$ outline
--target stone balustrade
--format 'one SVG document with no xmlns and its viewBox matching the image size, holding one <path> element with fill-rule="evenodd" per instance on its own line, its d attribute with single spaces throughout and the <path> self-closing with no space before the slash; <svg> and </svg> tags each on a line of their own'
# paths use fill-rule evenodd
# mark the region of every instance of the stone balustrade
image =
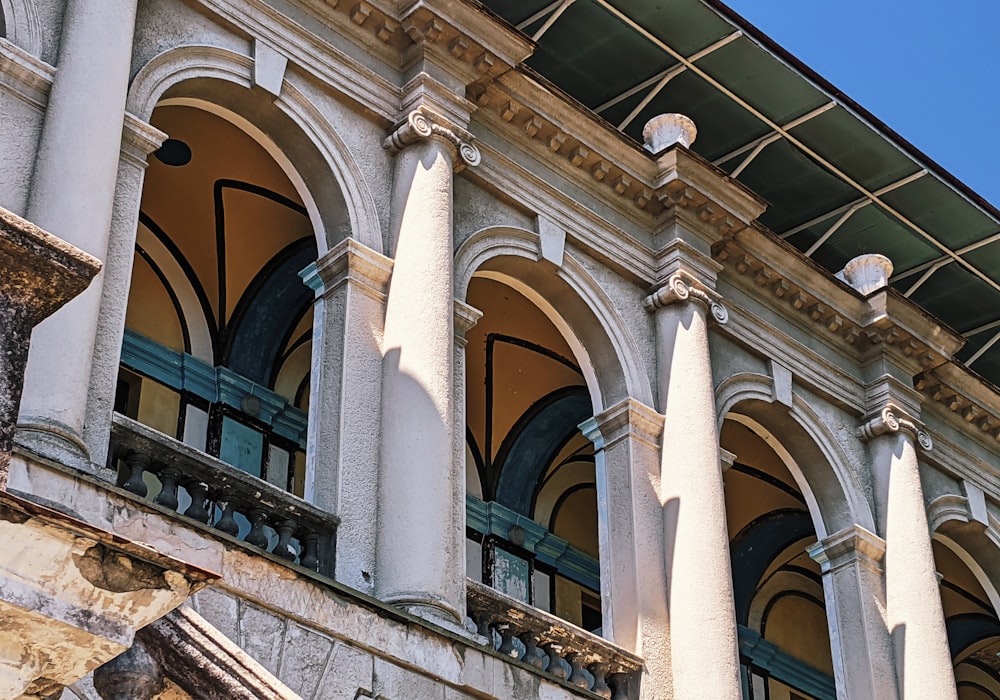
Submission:
<svg viewBox="0 0 1000 700">
<path fill-rule="evenodd" d="M 271 484 L 122 415 L 114 414 L 112 430 L 111 463 L 118 471 L 118 485 L 123 489 L 205 526 L 306 568 L 333 577 L 335 545 L 338 518 Z"/>
<path fill-rule="evenodd" d="M 471 620 L 486 645 L 535 669 L 538 673 L 587 691 L 594 696 L 611 700 L 638 700 L 642 659 L 599 637 L 550 614 L 522 603 L 479 582 L 467 580 L 467 607 Z"/>
</svg>

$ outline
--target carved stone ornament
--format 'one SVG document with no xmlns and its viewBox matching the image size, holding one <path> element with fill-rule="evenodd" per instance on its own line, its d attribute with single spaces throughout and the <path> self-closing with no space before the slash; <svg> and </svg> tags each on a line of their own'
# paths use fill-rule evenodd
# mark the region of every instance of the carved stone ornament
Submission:
<svg viewBox="0 0 1000 700">
<path fill-rule="evenodd" d="M 916 422 L 897 406 L 888 403 L 877 415 L 862 424 L 856 431 L 857 437 L 865 441 L 886 434 L 903 431 L 912 435 L 921 449 L 929 452 L 933 447 L 933 442 L 930 436 Z"/>
<path fill-rule="evenodd" d="M 441 138 L 453 145 L 464 164 L 471 167 L 477 166 L 481 161 L 481 154 L 478 148 L 469 140 L 460 135 L 440 117 L 426 109 L 419 108 L 410 112 L 404 122 L 384 140 L 383 147 L 394 154 L 414 143 L 434 137 Z"/>
<path fill-rule="evenodd" d="M 709 309 L 713 318 L 720 324 L 725 324 L 729 317 L 727 309 L 721 302 L 721 297 L 707 288 L 690 275 L 682 271 L 677 271 L 669 276 L 664 284 L 644 300 L 644 307 L 651 312 L 678 302 L 695 301 L 702 303 Z"/>
</svg>

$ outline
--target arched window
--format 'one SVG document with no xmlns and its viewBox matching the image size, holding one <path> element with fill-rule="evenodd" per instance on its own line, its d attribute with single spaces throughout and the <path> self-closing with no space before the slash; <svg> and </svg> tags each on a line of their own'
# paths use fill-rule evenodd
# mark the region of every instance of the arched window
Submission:
<svg viewBox="0 0 1000 700">
<path fill-rule="evenodd" d="M 297 495 L 303 495 L 311 354 L 313 292 L 299 279 L 299 272 L 318 257 L 314 234 L 303 202 L 285 173 L 261 145 L 232 123 L 213 113 L 187 105 L 169 105 L 156 108 L 150 121 L 171 136 L 152 157 L 145 176 L 115 410 Z"/>
<path fill-rule="evenodd" d="M 511 287 L 491 278 L 474 277 L 469 286 L 467 302 L 483 312 L 482 320 L 466 335 L 467 406 L 468 576 L 592 631 L 601 629 L 600 577 L 598 561 L 597 510 L 593 444 L 583 436 L 578 426 L 592 415 L 592 402 L 580 366 L 564 337 L 538 307 Z"/>
</svg>

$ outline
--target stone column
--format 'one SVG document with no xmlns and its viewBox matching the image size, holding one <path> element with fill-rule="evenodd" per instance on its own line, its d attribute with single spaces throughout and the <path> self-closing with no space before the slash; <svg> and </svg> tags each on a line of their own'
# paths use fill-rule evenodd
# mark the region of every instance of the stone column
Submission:
<svg viewBox="0 0 1000 700">
<path fill-rule="evenodd" d="M 396 153 L 392 207 L 392 229 L 395 253 L 387 305 L 383 349 L 382 440 L 376 590 L 381 598 L 415 613 L 461 625 L 465 610 L 464 513 L 464 465 L 454 462 L 455 418 L 454 386 L 453 215 L 453 173 L 457 154 L 468 166 L 479 163 L 478 149 L 464 139 L 468 137 L 431 110 L 422 107 L 410 112 L 405 123 L 386 139 L 386 147 Z"/>
<path fill-rule="evenodd" d="M 902 408 L 890 403 L 858 429 L 858 437 L 868 442 L 869 458 L 875 487 L 877 521 L 886 543 L 885 564 L 886 618 L 893 645 L 900 696 L 907 698 L 925 697 L 943 700 L 958 698 L 955 682 L 919 469 L 917 446 L 924 450 L 932 450 L 932 440 Z"/>
<path fill-rule="evenodd" d="M 378 500 L 378 470 L 371 468 L 379 462 L 381 374 L 382 361 L 380 344 L 385 312 L 386 292 L 393 261 L 350 238 L 336 245 L 317 262 L 316 271 L 304 279 L 316 291 L 311 381 L 306 498 L 320 507 L 337 514 L 341 520 L 337 533 L 336 580 L 372 595 L 375 567 L 376 521 L 372 516 Z"/>
<path fill-rule="evenodd" d="M 664 420 L 655 410 L 632 399 L 626 399 L 581 425 L 581 430 L 594 443 L 598 493 L 599 535 L 604 635 L 612 641 L 644 658 L 642 687 L 645 698 L 668 698 L 672 687 L 666 571 L 664 560 L 664 526 L 660 490 L 660 436 Z"/>
<path fill-rule="evenodd" d="M 885 540 L 859 526 L 855 526 L 836 533 L 808 548 L 809 555 L 821 565 L 834 669 L 838 698 L 899 698 L 894 667 L 892 645 L 885 623 L 885 590 L 882 565 L 885 554 Z"/>
<path fill-rule="evenodd" d="M 707 313 L 723 324 L 729 315 L 709 286 L 682 266 L 644 303 L 656 322 L 659 384 L 659 399 L 665 415 L 662 448 L 661 476 L 664 511 L 665 565 L 667 573 L 667 601 L 674 698 L 740 698 L 741 690 L 736 621 L 716 411 L 707 328 Z"/>
<path fill-rule="evenodd" d="M 33 178 L 27 218 L 73 245 L 103 260 L 106 256 L 122 134 L 137 0 L 69 0 L 66 5 L 56 73 L 49 97 Z M 49 456 L 81 466 L 90 464 L 83 438 L 94 341 L 97 334 L 102 285 L 99 281 L 67 307 L 40 325 L 35 331 L 33 349 L 29 356 L 20 419 L 26 441 Z"/>
</svg>

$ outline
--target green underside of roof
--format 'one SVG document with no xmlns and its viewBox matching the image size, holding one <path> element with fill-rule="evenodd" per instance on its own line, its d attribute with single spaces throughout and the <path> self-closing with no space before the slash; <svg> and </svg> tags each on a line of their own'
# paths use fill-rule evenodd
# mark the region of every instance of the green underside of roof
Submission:
<svg viewBox="0 0 1000 700">
<path fill-rule="evenodd" d="M 560 5 L 549 0 L 486 0 L 485 5 L 530 37 L 537 36 L 538 48 L 526 65 L 638 143 L 644 123 L 657 113 L 680 112 L 695 120 L 699 133 L 691 149 L 731 174 L 739 168 L 738 179 L 770 203 L 760 222 L 833 273 L 858 254 L 878 252 L 894 261 L 893 286 L 969 339 L 958 357 L 989 381 L 1000 385 L 1000 296 L 1000 240 L 1000 213 L 772 43 L 763 34 L 713 0 L 574 0 L 551 22 L 552 14 Z M 755 146 L 787 125 L 785 133 L 755 153 Z M 685 69 L 681 61 L 722 42 Z M 657 93 L 649 94 L 672 68 L 676 74 Z"/>
</svg>

